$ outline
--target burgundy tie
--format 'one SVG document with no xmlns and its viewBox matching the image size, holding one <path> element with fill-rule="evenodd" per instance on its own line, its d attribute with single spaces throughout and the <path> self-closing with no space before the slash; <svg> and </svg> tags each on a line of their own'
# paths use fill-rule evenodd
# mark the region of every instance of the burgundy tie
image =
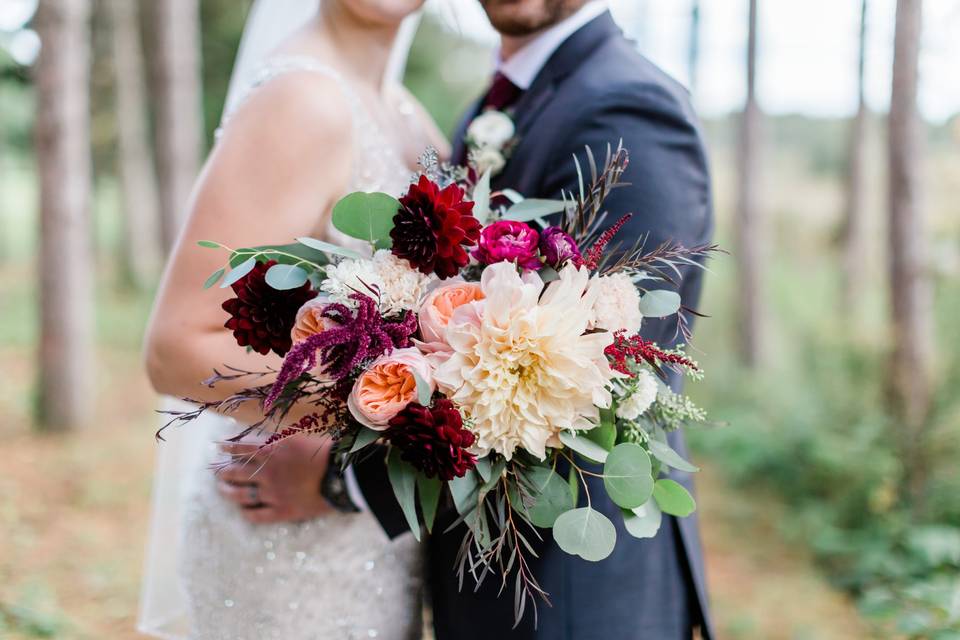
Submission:
<svg viewBox="0 0 960 640">
<path fill-rule="evenodd" d="M 501 72 L 497 72 L 494 78 L 490 88 L 483 101 L 483 109 L 493 109 L 501 111 L 506 109 L 515 103 L 519 97 L 523 94 L 523 90 L 512 82 L 508 77 Z"/>
</svg>

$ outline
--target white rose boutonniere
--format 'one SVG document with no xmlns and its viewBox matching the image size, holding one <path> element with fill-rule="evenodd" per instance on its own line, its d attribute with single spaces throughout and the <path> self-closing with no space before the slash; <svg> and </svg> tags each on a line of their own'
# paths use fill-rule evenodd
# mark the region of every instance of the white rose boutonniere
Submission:
<svg viewBox="0 0 960 640">
<path fill-rule="evenodd" d="M 506 164 L 510 151 L 515 143 L 516 126 L 510 116 L 502 111 L 492 110 L 487 110 L 476 117 L 468 126 L 465 138 L 471 162 L 481 175 L 488 170 L 494 175 L 500 172 Z"/>
</svg>

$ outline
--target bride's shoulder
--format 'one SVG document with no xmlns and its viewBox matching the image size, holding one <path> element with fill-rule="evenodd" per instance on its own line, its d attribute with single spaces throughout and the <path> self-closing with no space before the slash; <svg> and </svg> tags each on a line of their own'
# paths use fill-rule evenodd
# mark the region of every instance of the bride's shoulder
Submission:
<svg viewBox="0 0 960 640">
<path fill-rule="evenodd" d="M 221 133 L 224 140 L 242 135 L 255 144 L 259 141 L 289 144 L 295 144 L 299 141 L 322 139 L 330 145 L 340 141 L 349 144 L 352 113 L 349 97 L 345 94 L 337 77 L 307 69 L 287 69 L 264 78 L 247 94 L 225 122 Z"/>
<path fill-rule="evenodd" d="M 397 102 L 401 111 L 406 113 L 416 121 L 417 128 L 423 137 L 423 147 L 430 146 L 434 147 L 443 158 L 448 158 L 451 152 L 450 143 L 424 105 L 404 86 L 400 84 L 393 85 L 394 98 Z"/>
</svg>

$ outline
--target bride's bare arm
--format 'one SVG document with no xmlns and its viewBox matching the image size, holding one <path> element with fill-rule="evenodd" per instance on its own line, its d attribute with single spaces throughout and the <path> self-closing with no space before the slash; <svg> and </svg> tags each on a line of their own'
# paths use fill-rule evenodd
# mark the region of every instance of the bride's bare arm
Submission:
<svg viewBox="0 0 960 640">
<path fill-rule="evenodd" d="M 188 220 L 166 268 L 147 333 L 145 353 L 147 371 L 154 387 L 160 393 L 202 400 L 218 400 L 247 385 L 242 382 L 220 384 L 212 390 L 199 383 L 224 363 L 246 370 L 262 370 L 267 366 L 279 367 L 280 358 L 245 353 L 223 326 L 226 316 L 219 305 L 233 294 L 230 289 L 201 289 L 204 278 L 225 263 L 226 253 L 196 246 L 199 240 L 214 240 L 235 248 L 269 244 L 285 244 L 300 236 L 316 234 L 322 227 L 324 215 L 349 184 L 351 165 L 351 113 L 335 82 L 314 74 L 289 73 L 256 90 L 232 118 L 198 179 L 192 198 Z M 235 416 L 242 421 L 257 421 L 261 415 L 254 405 Z"/>
</svg>

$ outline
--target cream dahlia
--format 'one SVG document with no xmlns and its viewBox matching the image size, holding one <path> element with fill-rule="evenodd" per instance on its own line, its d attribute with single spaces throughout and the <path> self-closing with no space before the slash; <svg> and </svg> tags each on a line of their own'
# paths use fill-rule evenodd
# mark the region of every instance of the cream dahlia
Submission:
<svg viewBox="0 0 960 640">
<path fill-rule="evenodd" d="M 585 334 L 597 293 L 588 289 L 589 271 L 569 266 L 561 270 L 559 279 L 546 286 L 536 272 L 528 271 L 521 276 L 512 263 L 498 263 L 485 268 L 480 282 L 485 299 L 464 304 L 454 311 L 443 336 L 453 352 L 433 375 L 439 389 L 461 407 L 477 439 L 472 451 L 482 456 L 493 450 L 510 459 L 519 447 L 543 460 L 547 446 L 559 446 L 558 436 L 562 430 L 590 430 L 599 420 L 599 407 L 609 407 L 612 399 L 607 386 L 616 375 L 609 365 L 603 350 L 612 342 L 612 334 L 604 332 Z"/>
</svg>

